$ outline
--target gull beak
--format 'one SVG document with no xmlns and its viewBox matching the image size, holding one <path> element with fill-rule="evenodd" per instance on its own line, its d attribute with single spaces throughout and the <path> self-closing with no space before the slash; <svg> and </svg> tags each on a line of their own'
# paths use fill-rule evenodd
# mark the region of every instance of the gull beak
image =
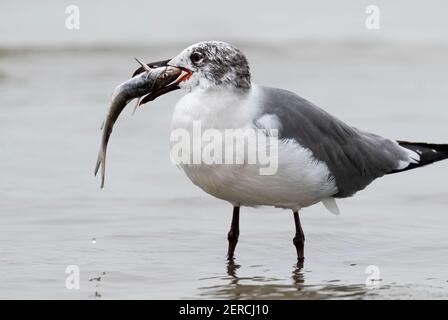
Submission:
<svg viewBox="0 0 448 320">
<path fill-rule="evenodd" d="M 168 63 L 172 60 L 170 59 L 166 60 L 158 61 L 144 64 L 137 60 L 137 61 L 142 66 L 133 72 L 132 78 L 133 77 L 143 72 L 150 71 L 151 69 L 166 66 L 167 68 L 163 75 L 170 77 L 174 75 L 178 75 L 173 81 L 166 85 L 159 87 L 156 86 L 155 90 L 154 90 L 145 96 L 139 101 L 138 106 L 140 106 L 148 102 L 152 101 L 161 96 L 167 93 L 175 90 L 180 89 L 179 84 L 183 81 L 187 80 L 192 74 L 192 72 L 186 69 L 179 67 L 169 66 Z"/>
</svg>

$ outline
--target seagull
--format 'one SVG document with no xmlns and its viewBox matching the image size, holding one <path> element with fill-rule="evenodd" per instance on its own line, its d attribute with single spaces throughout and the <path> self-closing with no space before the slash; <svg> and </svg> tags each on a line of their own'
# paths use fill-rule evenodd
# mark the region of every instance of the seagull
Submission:
<svg viewBox="0 0 448 320">
<path fill-rule="evenodd" d="M 269 206 L 292 210 L 295 226 L 294 245 L 296 249 L 298 263 L 303 263 L 305 238 L 299 215 L 299 210 L 321 202 L 331 213 L 339 214 L 336 199 L 351 197 L 365 188 L 376 179 L 388 174 L 393 174 L 421 167 L 448 158 L 448 144 L 436 144 L 393 140 L 352 127 L 295 93 L 281 89 L 258 85 L 252 82 L 249 64 L 244 54 L 233 45 L 218 41 L 206 41 L 189 46 L 172 59 L 148 63 L 148 67 L 169 66 L 181 69 L 183 74 L 179 81 L 159 92 L 152 93 L 149 98 L 141 100 L 143 104 L 177 88 L 187 92 L 177 103 L 173 112 L 171 131 L 182 130 L 192 134 L 195 121 L 200 123 L 202 128 L 218 130 L 247 128 L 276 130 L 278 134 L 274 139 L 277 147 L 278 165 L 275 174 L 262 175 L 251 165 L 244 164 L 236 165 L 196 163 L 184 163 L 179 165 L 191 181 L 205 192 L 230 203 L 234 208 L 228 239 L 228 260 L 233 260 L 239 236 L 239 226 L 240 208 L 244 206 L 252 207 Z M 145 68 L 138 68 L 133 75 L 143 72 Z"/>
</svg>

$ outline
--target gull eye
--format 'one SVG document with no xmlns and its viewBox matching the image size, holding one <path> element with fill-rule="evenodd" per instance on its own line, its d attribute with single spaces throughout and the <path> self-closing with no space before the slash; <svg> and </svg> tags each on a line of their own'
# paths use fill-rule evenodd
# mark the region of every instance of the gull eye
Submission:
<svg viewBox="0 0 448 320">
<path fill-rule="evenodd" d="M 190 57 L 191 61 L 195 64 L 197 64 L 203 60 L 203 55 L 198 52 L 193 52 Z"/>
</svg>

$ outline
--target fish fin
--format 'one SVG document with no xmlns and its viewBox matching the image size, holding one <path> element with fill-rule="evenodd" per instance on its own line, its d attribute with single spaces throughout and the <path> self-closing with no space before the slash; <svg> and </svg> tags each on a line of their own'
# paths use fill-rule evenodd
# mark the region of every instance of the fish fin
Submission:
<svg viewBox="0 0 448 320">
<path fill-rule="evenodd" d="M 139 106 L 140 106 L 148 102 L 149 101 L 153 101 L 151 100 L 150 100 L 149 96 L 152 94 L 150 93 L 146 95 L 139 98 L 138 105 Z"/>
<path fill-rule="evenodd" d="M 103 130 L 105 124 L 105 120 L 104 119 L 101 125 L 100 130 Z"/>
<path fill-rule="evenodd" d="M 139 59 L 135 58 L 134 58 L 141 66 L 141 68 L 142 66 L 144 70 L 148 72 L 151 72 L 151 68 L 147 65 L 141 62 Z"/>
<path fill-rule="evenodd" d="M 141 97 L 137 99 L 137 101 L 136 105 L 135 105 L 133 110 L 132 115 L 134 115 L 137 109 L 140 105 Z"/>
<path fill-rule="evenodd" d="M 335 215 L 339 215 L 340 214 L 340 210 L 337 204 L 335 199 L 332 197 L 328 197 L 330 198 L 326 198 L 321 201 L 322 203 L 329 212 Z"/>
<path fill-rule="evenodd" d="M 171 59 L 166 60 L 158 61 L 146 63 L 147 66 L 151 68 L 154 68 L 162 66 L 166 66 L 167 64 Z M 144 67 L 139 67 L 137 70 L 136 69 L 132 75 L 132 77 L 133 77 L 145 71 Z"/>
</svg>

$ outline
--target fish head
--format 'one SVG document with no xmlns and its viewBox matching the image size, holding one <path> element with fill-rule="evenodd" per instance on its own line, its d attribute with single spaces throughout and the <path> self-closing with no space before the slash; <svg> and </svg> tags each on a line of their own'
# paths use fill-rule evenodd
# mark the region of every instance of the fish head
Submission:
<svg viewBox="0 0 448 320">
<path fill-rule="evenodd" d="M 151 91 L 146 95 L 141 97 L 139 104 L 140 106 L 150 101 L 152 101 L 158 97 L 167 93 L 175 90 L 180 89 L 179 85 L 182 81 L 186 81 L 193 73 L 187 69 L 179 67 L 171 66 L 166 65 L 171 60 L 165 60 L 143 64 L 137 60 L 142 66 L 133 72 L 133 77 L 145 72 L 149 75 L 155 76 L 157 77 L 156 81 L 152 84 Z"/>
</svg>

